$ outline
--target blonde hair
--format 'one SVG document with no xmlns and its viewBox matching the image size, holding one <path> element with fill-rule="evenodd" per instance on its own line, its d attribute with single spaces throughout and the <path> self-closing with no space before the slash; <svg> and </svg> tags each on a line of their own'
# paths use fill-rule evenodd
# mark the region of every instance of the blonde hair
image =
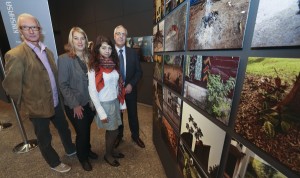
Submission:
<svg viewBox="0 0 300 178">
<path fill-rule="evenodd" d="M 40 24 L 37 18 L 30 14 L 26 13 L 23 13 L 19 15 L 17 21 L 17 25 L 19 30 L 21 28 L 20 23 L 22 22 L 20 22 L 22 18 L 31 18 L 35 20 L 39 28 L 40 27 L 41 28 Z"/>
<path fill-rule="evenodd" d="M 89 56 L 88 45 L 88 38 L 85 32 L 79 27 L 73 27 L 70 31 L 68 38 L 68 42 L 65 46 L 65 50 L 68 52 L 70 57 L 75 58 L 76 54 L 76 52 L 73 42 L 73 36 L 75 32 L 77 32 L 83 35 L 85 39 L 85 48 L 83 52 L 83 57 L 85 58 Z"/>
</svg>

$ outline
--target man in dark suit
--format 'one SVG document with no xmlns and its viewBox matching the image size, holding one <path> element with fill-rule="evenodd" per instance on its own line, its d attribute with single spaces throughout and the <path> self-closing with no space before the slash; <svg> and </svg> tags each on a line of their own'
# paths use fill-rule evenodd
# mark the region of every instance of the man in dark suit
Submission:
<svg viewBox="0 0 300 178">
<path fill-rule="evenodd" d="M 129 48 L 125 46 L 126 39 L 127 35 L 127 29 L 121 25 L 120 25 L 115 28 L 114 33 L 115 46 L 119 56 L 120 62 L 120 71 L 123 78 L 125 82 L 125 88 L 126 94 L 125 98 L 127 107 L 128 117 L 129 126 L 131 131 L 131 136 L 133 140 L 136 144 L 142 148 L 146 147 L 139 135 L 139 125 L 137 111 L 137 84 L 139 80 L 142 76 L 142 72 L 138 56 L 134 49 Z M 115 143 L 115 147 L 119 147 L 118 146 L 122 140 L 124 128 L 123 123 L 119 128 L 119 134 L 117 138 Z M 122 124 L 123 122 L 123 113 L 122 115 Z"/>
</svg>

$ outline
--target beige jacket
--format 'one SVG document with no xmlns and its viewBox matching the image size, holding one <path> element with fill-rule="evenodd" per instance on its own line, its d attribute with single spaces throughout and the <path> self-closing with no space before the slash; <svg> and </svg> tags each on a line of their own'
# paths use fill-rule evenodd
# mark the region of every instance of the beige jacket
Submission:
<svg viewBox="0 0 300 178">
<path fill-rule="evenodd" d="M 8 95 L 12 98 L 19 109 L 31 118 L 49 118 L 55 114 L 54 105 L 50 80 L 46 69 L 40 60 L 30 47 L 24 42 L 12 49 L 5 54 L 5 72 L 6 76 L 2 83 L 4 89 Z M 57 83 L 57 69 L 54 58 L 53 54 L 50 50 L 46 48 L 46 52 L 48 60 L 54 75 Z"/>
</svg>

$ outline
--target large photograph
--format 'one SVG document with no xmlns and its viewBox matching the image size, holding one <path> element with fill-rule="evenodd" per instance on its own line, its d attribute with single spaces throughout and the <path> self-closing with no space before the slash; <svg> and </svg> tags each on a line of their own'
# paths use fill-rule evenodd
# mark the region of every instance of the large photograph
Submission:
<svg viewBox="0 0 300 178">
<path fill-rule="evenodd" d="M 165 18 L 165 51 L 182 51 L 184 50 L 185 42 L 186 22 L 187 8 L 187 4 L 185 3 L 184 5 L 177 9 Z"/>
<path fill-rule="evenodd" d="M 163 18 L 164 14 L 164 0 L 153 0 L 154 2 L 154 11 L 153 24 L 155 24 Z"/>
<path fill-rule="evenodd" d="M 155 64 L 154 65 L 153 77 L 160 82 L 162 82 L 163 74 L 163 55 L 154 55 L 153 59 L 154 59 Z"/>
<path fill-rule="evenodd" d="M 177 155 L 178 141 L 178 137 L 176 133 L 171 125 L 167 119 L 163 116 L 162 119 L 162 127 L 161 132 L 162 138 L 166 144 L 168 149 L 172 156 L 175 161 L 177 160 Z"/>
<path fill-rule="evenodd" d="M 137 53 L 141 62 L 153 62 L 153 36 L 145 36 L 143 37 L 128 37 L 126 40 L 126 46 L 134 49 Z"/>
<path fill-rule="evenodd" d="M 169 90 L 165 87 L 163 89 L 163 112 L 174 126 L 176 133 L 179 133 L 180 120 L 181 110 L 181 105 L 182 101 L 181 98 Z"/>
<path fill-rule="evenodd" d="M 224 178 L 235 178 L 239 177 L 252 178 L 286 178 L 286 176 L 281 173 L 268 163 L 262 159 L 245 146 L 233 138 L 231 141 L 230 147 L 224 174 Z"/>
<path fill-rule="evenodd" d="M 252 47 L 269 47 L 292 46 L 296 46 L 300 45 L 300 0 L 260 0 L 258 10 L 252 43 Z"/>
<path fill-rule="evenodd" d="M 161 136 L 161 132 L 162 120 L 162 111 L 155 105 L 153 105 L 153 137 L 157 137 L 159 134 L 159 138 Z"/>
<path fill-rule="evenodd" d="M 153 104 L 157 106 L 160 110 L 162 110 L 163 102 L 163 92 L 162 85 L 158 82 L 155 80 L 153 80 L 153 99 L 154 103 Z"/>
<path fill-rule="evenodd" d="M 185 0 L 165 0 L 165 12 L 166 16 L 168 14 L 180 4 Z"/>
<path fill-rule="evenodd" d="M 192 154 L 196 159 L 199 164 L 206 174 L 211 176 L 218 172 L 226 133 L 220 128 L 213 123 L 204 116 L 189 105 L 183 101 L 182 119 L 181 128 L 181 138 L 186 146 L 193 152 Z"/>
<path fill-rule="evenodd" d="M 180 141 L 178 152 L 178 157 L 177 155 L 178 161 L 178 166 L 183 178 L 204 178 L 208 177 L 201 168 L 199 164 L 198 164 L 196 160 L 191 153 L 191 151 L 183 144 L 181 138 Z M 215 174 L 210 177 L 217 177 L 217 171 Z"/>
<path fill-rule="evenodd" d="M 235 125 L 235 131 L 264 151 L 276 159 L 295 172 L 300 175 L 300 152 L 299 154 L 300 142 L 299 138 L 300 132 L 300 58 L 275 58 L 249 57 L 248 63 L 239 105 Z"/>
<path fill-rule="evenodd" d="M 195 105 L 203 110 L 213 117 L 217 119 L 227 125 L 229 121 L 232 104 L 234 89 L 236 85 L 236 79 L 238 70 L 239 62 L 239 57 L 209 56 L 189 55 L 186 57 L 185 74 L 184 93 L 184 97 L 190 101 Z"/>
<path fill-rule="evenodd" d="M 228 1 L 210 0 L 191 0 L 190 7 L 188 38 L 187 41 L 189 50 L 214 49 L 223 49 L 242 48 L 243 41 L 246 24 L 248 13 L 249 4 L 249 0 L 232 0 Z"/>
<path fill-rule="evenodd" d="M 163 83 L 170 88 L 176 92 L 181 95 L 182 94 L 183 78 L 183 74 L 184 56 L 182 55 L 164 55 L 164 64 L 163 68 L 164 72 L 163 77 Z"/>
<path fill-rule="evenodd" d="M 162 52 L 164 49 L 164 20 L 158 23 L 158 24 L 154 26 L 153 31 L 153 48 L 154 52 Z"/>
</svg>

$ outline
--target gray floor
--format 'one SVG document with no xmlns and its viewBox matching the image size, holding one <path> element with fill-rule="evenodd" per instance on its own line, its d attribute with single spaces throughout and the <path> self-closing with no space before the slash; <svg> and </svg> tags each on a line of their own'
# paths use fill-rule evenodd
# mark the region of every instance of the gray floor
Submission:
<svg viewBox="0 0 300 178">
<path fill-rule="evenodd" d="M 139 148 L 131 139 L 127 121 L 127 117 L 124 118 L 125 130 L 124 142 L 120 144 L 119 149 L 125 154 L 125 158 L 119 160 L 121 166 L 115 168 L 110 166 L 103 160 L 104 150 L 104 132 L 102 129 L 98 129 L 94 122 L 92 125 L 91 138 L 92 150 L 98 154 L 100 158 L 97 160 L 92 160 L 93 170 L 89 172 L 84 171 L 76 157 L 76 156 L 69 158 L 65 154 L 57 132 L 51 124 L 51 128 L 53 139 L 52 144 L 60 156 L 62 161 L 72 166 L 72 170 L 67 173 L 58 173 L 50 169 L 49 167 L 43 159 L 38 148 L 26 153 L 18 154 L 13 152 L 13 148 L 17 145 L 23 142 L 19 126 L 16 119 L 11 104 L 0 101 L 0 122 L 8 122 L 13 124 L 13 126 L 5 130 L 0 131 L 0 177 L 45 177 L 105 177 L 112 178 L 116 177 L 121 178 L 133 178 L 137 177 L 148 178 L 165 178 L 166 176 L 152 140 L 152 107 L 147 106 L 140 104 L 138 106 L 138 110 L 140 125 L 140 135 L 146 146 L 144 149 Z M 27 119 L 22 119 L 23 124 L 27 134 L 28 139 L 35 139 L 31 122 Z M 75 138 L 75 132 L 71 126 L 73 141 Z"/>
</svg>

